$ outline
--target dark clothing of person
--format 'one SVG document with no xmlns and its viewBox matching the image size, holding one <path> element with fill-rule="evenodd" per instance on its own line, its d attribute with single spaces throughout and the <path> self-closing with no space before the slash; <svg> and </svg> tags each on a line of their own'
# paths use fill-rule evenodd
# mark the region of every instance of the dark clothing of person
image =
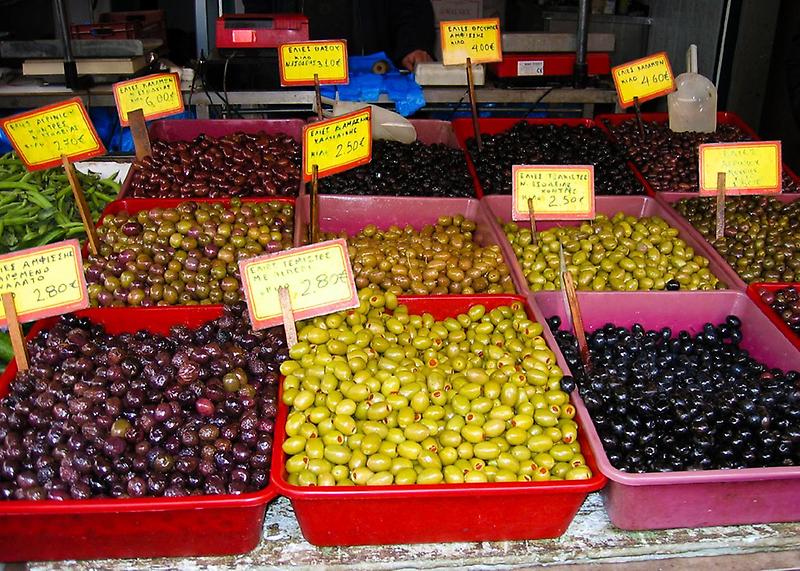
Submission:
<svg viewBox="0 0 800 571">
<path fill-rule="evenodd" d="M 244 0 L 246 13 L 259 13 L 303 12 L 308 18 L 310 39 L 347 39 L 349 55 L 362 55 L 381 51 L 385 51 L 399 68 L 405 56 L 416 50 L 422 50 L 433 55 L 434 31 L 434 13 L 430 0 Z"/>
</svg>

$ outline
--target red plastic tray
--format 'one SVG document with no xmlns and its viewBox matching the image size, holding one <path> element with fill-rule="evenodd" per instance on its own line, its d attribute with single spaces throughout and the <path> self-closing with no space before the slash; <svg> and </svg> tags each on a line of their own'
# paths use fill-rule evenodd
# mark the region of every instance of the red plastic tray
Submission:
<svg viewBox="0 0 800 571">
<path fill-rule="evenodd" d="M 709 259 L 711 272 L 727 284 L 728 288 L 744 290 L 746 285 L 730 266 L 698 232 L 672 209 L 667 207 L 656 199 L 644 196 L 596 196 L 596 212 L 608 215 L 613 215 L 621 211 L 626 214 L 638 217 L 647 216 L 659 216 L 672 226 L 680 230 L 679 236 L 700 255 Z M 497 222 L 498 217 L 504 223 L 511 221 L 511 195 L 492 195 L 484 197 L 481 201 L 490 212 L 497 238 L 509 267 L 517 292 L 531 293 L 521 267 L 502 228 L 501 224 Z M 582 221 L 538 221 L 536 229 L 543 230 L 559 226 L 579 226 Z M 515 222 L 520 227 L 527 226 L 527 221 Z M 659 290 L 652 293 L 663 294 Z M 682 290 L 679 294 L 689 293 Z M 704 294 L 713 292 L 697 292 Z"/>
<path fill-rule="evenodd" d="M 302 132 L 305 122 L 301 119 L 283 119 L 249 120 L 236 119 L 228 120 L 195 120 L 165 119 L 152 122 L 148 127 L 149 139 L 169 142 L 184 141 L 190 141 L 202 134 L 219 138 L 236 132 L 253 133 L 264 132 L 268 134 L 286 134 L 298 142 L 302 142 Z M 134 168 L 132 166 L 120 189 L 119 198 L 127 198 Z"/>
<path fill-rule="evenodd" d="M 800 338 L 767 303 L 763 301 L 760 295 L 760 291 L 776 291 L 791 287 L 800 291 L 800 283 L 753 283 L 747 286 L 747 294 L 759 308 L 786 337 L 793 343 L 796 348 L 800 349 Z"/>
<path fill-rule="evenodd" d="M 0 561 L 9 561 L 219 555 L 244 553 L 254 549 L 260 539 L 266 506 L 278 493 L 271 484 L 260 491 L 241 495 L 199 496 L 176 498 L 106 499 L 51 501 L 14 500 L 0 502 Z M 165 335 L 174 323 L 197 327 L 222 315 L 222 306 L 198 306 L 190 309 L 169 307 L 136 309 L 126 308 L 87 309 L 77 313 L 105 326 L 111 334 L 143 329 Z M 0 395 L 5 395 L 17 372 L 16 362 L 12 361 L 0 378 Z M 51 326 L 58 318 L 52 318 L 35 323 L 27 338 L 32 338 L 41 330 Z"/>
<path fill-rule="evenodd" d="M 489 70 L 495 77 L 507 79 L 547 79 L 560 76 L 573 76 L 576 57 L 574 53 L 513 53 L 504 55 L 501 62 L 488 63 Z M 588 76 L 610 75 L 610 58 L 608 53 L 602 52 L 592 52 L 586 54 L 586 62 L 588 66 Z M 522 62 L 534 62 L 543 61 L 543 75 L 520 75 L 518 65 Z"/>
<path fill-rule="evenodd" d="M 611 521 L 617 527 L 634 530 L 800 521 L 800 466 L 635 474 L 623 472 L 611 466 L 589 414 L 580 398 L 573 394 L 577 415 L 585 427 L 584 434 L 595 453 L 598 465 L 609 481 L 603 492 L 605 506 Z M 768 319 L 743 292 L 720 291 L 704 295 L 689 293 L 667 292 L 658 296 L 645 293 L 579 292 L 578 297 L 586 330 L 590 332 L 608 323 L 628 327 L 638 322 L 647 328 L 671 327 L 674 331 L 687 330 L 693 333 L 701 331 L 704 322 L 719 322 L 732 313 L 742 319 L 743 345 L 756 359 L 783 370 L 800 370 L 800 352 L 772 325 Z M 536 294 L 537 319 L 558 315 L 568 324 L 562 293 L 558 292 Z"/>
<path fill-rule="evenodd" d="M 744 132 L 754 141 L 763 140 L 740 116 L 732 112 L 719 111 L 717 114 L 717 124 L 727 124 L 736 126 Z M 615 126 L 627 120 L 635 119 L 636 115 L 632 113 L 624 113 L 620 114 L 600 114 L 595 117 L 595 121 L 598 127 L 606 133 L 613 141 L 614 137 L 609 125 Z M 642 113 L 641 117 L 643 121 L 649 121 L 665 123 L 669 120 L 668 113 L 662 112 L 654 112 L 652 113 Z M 789 167 L 784 162 L 783 169 L 795 182 L 800 182 L 800 177 Z M 629 161 L 639 178 L 646 181 L 646 178 L 632 161 Z M 659 192 L 655 194 L 673 194 L 668 192 L 667 193 Z"/>
<path fill-rule="evenodd" d="M 525 119 L 515 118 L 480 118 L 479 123 L 479 129 L 482 134 L 491 135 L 503 132 L 508 130 L 521 121 L 534 125 L 559 125 L 592 127 L 597 126 L 594 120 L 585 118 L 529 118 Z M 466 145 L 466 141 L 474 136 L 474 131 L 472 120 L 468 118 L 462 118 L 452 121 L 453 129 L 461 147 L 466 153 L 468 169 L 473 178 L 477 196 L 481 198 L 485 195 L 473 161 Z M 629 170 L 642 185 L 647 196 L 654 196 L 654 191 L 630 161 L 626 161 Z M 601 130 L 607 135 L 607 131 Z"/>
<path fill-rule="evenodd" d="M 273 470 L 271 478 L 281 494 L 290 498 L 303 535 L 312 544 L 321 546 L 472 541 L 497 541 L 556 537 L 563 534 L 588 493 L 603 488 L 606 479 L 597 469 L 592 448 L 583 434 L 583 425 L 579 421 L 579 438 L 584 456 L 594 475 L 589 480 L 530 483 L 445 484 L 435 485 L 356 487 L 300 487 L 287 484 L 285 470 Z M 414 313 L 430 312 L 437 319 L 456 315 L 479 303 L 489 308 L 525 300 L 520 296 L 406 296 L 399 299 Z M 276 467 L 285 465 L 281 446 L 288 407 L 280 404 L 272 463 Z M 551 348 L 556 346 L 548 332 L 546 338 Z M 531 307 L 526 304 L 529 315 L 533 315 Z"/>
</svg>

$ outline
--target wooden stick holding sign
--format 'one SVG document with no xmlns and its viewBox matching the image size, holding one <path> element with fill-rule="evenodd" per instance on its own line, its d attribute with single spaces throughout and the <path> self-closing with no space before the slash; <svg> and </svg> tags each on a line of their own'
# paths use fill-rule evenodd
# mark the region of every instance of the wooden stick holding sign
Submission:
<svg viewBox="0 0 800 571">
<path fill-rule="evenodd" d="M 152 150 L 143 110 L 141 108 L 128 112 L 128 120 L 131 133 L 134 143 L 136 159 L 140 160 L 147 156 L 152 156 Z"/>
<path fill-rule="evenodd" d="M 529 215 L 530 228 L 532 237 L 531 238 L 531 242 L 534 246 L 538 244 L 537 230 L 534 206 L 534 200 L 531 196 L 527 200 Z"/>
<path fill-rule="evenodd" d="M 568 270 L 561 273 L 564 292 L 569 309 L 575 335 L 577 341 L 582 362 L 587 371 L 590 367 L 590 355 L 586 339 L 585 330 L 575 288 L 574 279 L 572 275 Z"/>
<path fill-rule="evenodd" d="M 298 342 L 296 326 L 290 298 L 289 287 L 280 287 L 278 291 L 279 299 L 283 320 L 283 324 L 288 347 L 292 347 Z"/>
<path fill-rule="evenodd" d="M 322 121 L 323 117 L 323 113 L 321 93 L 321 88 L 318 74 L 314 72 L 315 107 L 316 105 L 317 119 Z"/>
<path fill-rule="evenodd" d="M 324 40 L 320 41 L 291 42 L 282 44 L 278 47 L 280 80 L 282 87 L 314 86 L 314 102 L 318 121 L 323 120 L 323 110 L 321 94 L 321 85 L 337 85 L 349 83 L 349 76 L 347 44 L 345 40 Z"/>
<path fill-rule="evenodd" d="M 472 61 L 470 57 L 466 57 L 466 67 L 468 86 L 468 90 L 472 116 L 472 120 L 476 144 L 478 152 L 482 152 L 482 142 L 479 124 L 479 120 L 478 116 L 474 82 L 472 65 Z"/>
<path fill-rule="evenodd" d="M 87 233 L 89 251 L 93 256 L 99 254 L 99 241 L 89 207 L 86 201 L 82 188 L 72 165 L 66 155 L 62 155 L 61 160 L 73 192 L 75 202 Z"/>
<path fill-rule="evenodd" d="M 634 105 L 634 109 L 638 127 L 638 130 L 641 137 L 644 138 L 645 134 L 641 114 L 641 110 L 638 96 L 634 96 L 633 101 Z"/>
<path fill-rule="evenodd" d="M 715 236 L 717 240 L 724 236 L 725 228 L 725 214 L 726 172 L 719 172 L 717 176 L 716 212 L 716 229 Z"/>
<path fill-rule="evenodd" d="M 18 370 L 25 371 L 29 369 L 29 357 L 26 342 L 16 310 L 13 292 L 4 292 L 2 295 L 2 303 L 7 322 L 12 347 Z"/>
</svg>

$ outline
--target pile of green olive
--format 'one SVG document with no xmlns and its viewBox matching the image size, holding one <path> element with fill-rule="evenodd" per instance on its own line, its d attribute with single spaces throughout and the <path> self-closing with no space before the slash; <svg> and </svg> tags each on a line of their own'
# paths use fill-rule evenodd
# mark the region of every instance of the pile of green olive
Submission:
<svg viewBox="0 0 800 571">
<path fill-rule="evenodd" d="M 336 313 L 304 322 L 298 334 L 299 342 L 290 348 L 290 359 L 282 363 L 283 403 L 290 407 L 285 426 L 286 438 L 282 444 L 289 484 L 304 486 L 343 486 L 535 481 L 588 479 L 592 476 L 577 441 L 575 409 L 560 384 L 563 374 L 542 335 L 542 326 L 529 318 L 520 302 L 490 310 L 476 303 L 465 313 L 438 321 L 430 314 L 412 315 L 393 295 L 372 287 L 359 291 L 360 306 L 354 311 Z"/>
<path fill-rule="evenodd" d="M 373 285 L 396 295 L 407 294 L 425 295 L 454 294 L 515 293 L 509 270 L 498 245 L 479 246 L 474 240 L 476 222 L 461 215 L 439 217 L 435 225 L 425 225 L 419 232 L 410 226 L 392 226 L 382 231 L 374 225 L 368 225 L 354 236 L 326 234 L 324 239 L 346 238 L 357 287 L 361 288 Z"/>
<path fill-rule="evenodd" d="M 773 197 L 763 196 L 726 197 L 725 206 L 725 230 L 722 238 L 716 239 L 716 202 L 714 198 L 700 197 L 681 200 L 674 206 L 715 248 L 728 262 L 745 282 L 795 282 L 800 280 L 800 201 L 785 203 Z"/>
<path fill-rule="evenodd" d="M 573 274 L 578 290 L 600 291 L 673 290 L 709 290 L 725 288 L 724 284 L 710 271 L 708 259 L 695 253 L 694 249 L 678 237 L 679 231 L 659 217 L 633 217 L 620 212 L 610 218 L 599 213 L 594 221 L 575 226 L 554 227 L 537 233 L 537 242 L 533 243 L 531 231 L 512 222 L 503 226 L 531 291 L 560 290 L 560 252 L 562 248 L 567 269 Z"/>
</svg>

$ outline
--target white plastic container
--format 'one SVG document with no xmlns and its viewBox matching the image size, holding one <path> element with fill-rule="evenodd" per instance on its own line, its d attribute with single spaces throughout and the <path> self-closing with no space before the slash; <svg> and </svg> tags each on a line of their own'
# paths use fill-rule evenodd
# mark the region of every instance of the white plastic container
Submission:
<svg viewBox="0 0 800 571">
<path fill-rule="evenodd" d="M 679 75 L 675 80 L 676 90 L 668 95 L 669 126 L 672 131 L 677 132 L 693 131 L 698 132 L 714 132 L 716 128 L 717 90 L 713 83 L 707 78 L 697 73 L 697 47 L 692 43 L 687 53 L 687 72 Z"/>
</svg>

